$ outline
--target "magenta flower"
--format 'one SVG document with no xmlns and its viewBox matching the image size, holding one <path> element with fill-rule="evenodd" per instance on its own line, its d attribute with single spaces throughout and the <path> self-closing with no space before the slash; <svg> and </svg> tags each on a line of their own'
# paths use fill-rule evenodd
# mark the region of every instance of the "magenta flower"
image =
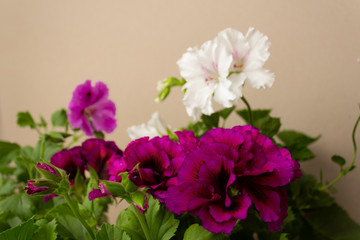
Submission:
<svg viewBox="0 0 360 240">
<path fill-rule="evenodd" d="M 91 202 L 94 199 L 103 197 L 108 196 L 112 196 L 105 187 L 102 183 L 99 183 L 99 185 L 100 189 L 96 189 L 96 188 L 92 190 L 89 194 L 88 198 Z"/>
<path fill-rule="evenodd" d="M 74 91 L 73 96 L 68 106 L 70 112 L 68 115 L 68 120 L 73 128 L 80 128 L 89 136 L 93 136 L 93 131 L 104 131 L 107 133 L 111 133 L 116 127 L 116 122 L 115 115 L 116 109 L 115 105 L 112 101 L 108 99 L 108 89 L 106 85 L 102 82 L 97 82 L 93 88 L 91 85 L 91 81 L 87 80 L 85 83 L 78 85 Z"/>
<path fill-rule="evenodd" d="M 177 180 L 176 178 L 178 170 L 182 163 L 185 155 L 181 146 L 174 141 L 170 140 L 168 136 L 158 137 L 150 139 L 146 137 L 135 140 L 128 145 L 124 152 L 124 158 L 127 164 L 127 168 L 129 172 L 129 177 L 137 186 L 149 188 L 148 192 L 161 202 L 163 202 L 168 187 L 177 184 Z M 135 169 L 134 167 L 138 165 Z"/>
<path fill-rule="evenodd" d="M 81 150 L 82 156 L 85 162 L 90 166 L 97 172 L 100 179 L 113 181 L 117 181 L 121 180 L 119 173 L 126 171 L 126 164 L 122 156 L 123 155 L 122 151 L 118 148 L 114 142 L 110 141 L 105 141 L 101 139 L 88 139 L 82 143 Z"/>
<path fill-rule="evenodd" d="M 78 170 L 82 176 L 84 176 L 85 162 L 81 155 L 81 147 L 75 147 L 68 150 L 64 149 L 54 154 L 51 158 L 50 163 L 59 168 L 63 169 L 69 175 L 69 179 L 72 184 L 74 180 Z"/>
<path fill-rule="evenodd" d="M 199 217 L 204 228 L 215 233 L 231 233 L 237 219 L 246 219 L 248 208 L 253 204 L 263 221 L 268 222 L 270 230 L 279 230 L 283 220 L 286 216 L 287 204 L 286 192 L 282 187 L 301 175 L 298 164 L 291 157 L 287 150 L 279 148 L 268 138 L 260 133 L 257 129 L 250 126 L 239 126 L 232 129 L 212 129 L 202 136 L 199 143 L 199 147 L 191 151 L 186 157 L 178 173 L 178 185 L 169 187 L 165 200 L 166 206 L 172 211 L 177 214 L 189 212 Z"/>
<path fill-rule="evenodd" d="M 37 194 L 46 195 L 51 193 L 56 189 L 53 187 L 56 187 L 56 182 L 53 181 L 55 180 L 59 180 L 61 179 L 54 168 L 49 165 L 45 163 L 41 164 L 42 163 L 37 163 L 36 167 L 46 171 L 42 171 L 44 174 L 48 179 L 47 180 L 35 181 L 28 181 L 27 185 L 24 189 L 27 193 L 28 194 Z"/>
<path fill-rule="evenodd" d="M 28 181 L 27 185 L 24 190 L 29 194 L 31 195 L 37 193 L 45 193 L 46 195 L 46 192 L 51 190 L 49 186 L 42 186 L 40 185 L 47 184 L 47 181 Z"/>
<path fill-rule="evenodd" d="M 37 163 L 36 167 L 40 169 L 42 169 L 50 173 L 55 176 L 59 176 L 58 175 L 55 169 L 51 166 L 45 163 L 41 164 L 42 163 Z"/>
<path fill-rule="evenodd" d="M 195 137 L 195 136 L 194 132 L 187 130 L 183 130 L 181 131 L 176 131 L 175 133 L 179 139 L 179 142 L 181 146 L 184 150 L 187 153 L 194 149 L 194 148 L 198 147 L 199 143 L 199 139 Z"/>
</svg>

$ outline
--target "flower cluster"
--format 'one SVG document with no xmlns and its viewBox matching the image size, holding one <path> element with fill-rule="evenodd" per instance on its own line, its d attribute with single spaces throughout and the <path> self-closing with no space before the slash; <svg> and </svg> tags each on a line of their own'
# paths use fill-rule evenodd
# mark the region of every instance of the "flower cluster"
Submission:
<svg viewBox="0 0 360 240">
<path fill-rule="evenodd" d="M 97 173 L 100 179 L 115 181 L 120 180 L 119 173 L 124 172 L 126 168 L 126 165 L 122 158 L 123 153 L 116 145 L 113 141 L 107 141 L 100 139 L 89 139 L 84 141 L 81 146 L 68 149 L 64 149 L 52 156 L 50 163 L 59 168 L 63 169 L 69 176 L 70 182 L 74 181 L 77 171 L 84 176 L 84 170 L 92 167 Z"/>
<path fill-rule="evenodd" d="M 199 120 L 201 114 L 211 115 L 214 111 L 212 105 L 212 96 L 217 103 L 225 107 L 230 107 L 242 97 L 242 87 L 246 81 L 250 86 L 258 89 L 271 87 L 274 81 L 274 74 L 268 70 L 264 69 L 263 65 L 270 55 L 268 51 L 270 44 L 267 37 L 254 28 L 250 28 L 245 36 L 240 32 L 230 28 L 220 32 L 215 39 L 206 42 L 199 48 L 189 48 L 178 62 L 181 76 L 187 81 L 182 87 L 186 91 L 183 100 L 188 114 L 194 118 L 194 120 Z"/>
<path fill-rule="evenodd" d="M 220 128 L 209 130 L 199 141 L 198 146 L 188 153 L 178 174 L 178 185 L 169 188 L 166 201 L 167 208 L 178 214 L 186 212 L 199 216 L 205 229 L 214 232 L 230 233 L 237 220 L 246 218 L 248 209 L 252 203 L 263 221 L 268 222 L 270 230 L 279 230 L 282 220 L 287 216 L 286 193 L 282 187 L 301 176 L 298 163 L 291 158 L 288 150 L 277 147 L 269 138 L 259 133 L 258 129 L 248 126 L 238 126 L 231 129 L 224 129 Z"/>
<path fill-rule="evenodd" d="M 57 174 L 55 167 L 64 170 L 67 175 L 69 180 L 68 185 L 74 185 L 75 178 L 78 173 L 85 177 L 85 170 L 89 170 L 89 166 L 94 169 L 100 179 L 114 181 L 120 181 L 121 179 L 119 173 L 126 171 L 126 165 L 122 158 L 122 151 L 111 141 L 105 141 L 101 139 L 89 139 L 84 141 L 81 146 L 68 149 L 64 149 L 54 154 L 51 158 L 50 162 L 52 165 L 38 163 L 37 168 L 44 174 L 47 179 L 56 180 L 56 182 L 60 182 L 62 178 L 58 172 Z M 37 194 L 46 195 L 44 198 L 44 202 L 57 195 L 54 194 L 47 195 L 56 189 L 56 184 L 48 180 L 45 181 L 28 181 L 27 186 L 25 189 L 28 194 Z M 103 190 L 99 196 L 98 190 L 94 190 L 91 194 L 90 199 L 110 195 L 104 192 Z"/>
<path fill-rule="evenodd" d="M 270 230 L 278 230 L 283 220 L 287 215 L 287 195 L 283 187 L 302 175 L 298 163 L 292 159 L 288 151 L 275 145 L 269 138 L 261 134 L 258 129 L 251 126 L 238 126 L 231 129 L 216 128 L 209 131 L 199 139 L 195 138 L 193 132 L 187 131 L 176 132 L 180 142 L 171 141 L 168 136 L 151 138 L 145 137 L 131 142 L 124 151 L 123 158 L 127 166 L 129 177 L 137 186 L 147 188 L 149 193 L 161 202 L 165 203 L 169 210 L 177 214 L 189 212 L 200 217 L 204 228 L 215 233 L 221 232 L 230 233 L 238 219 L 246 219 L 248 208 L 253 205 L 263 221 L 268 222 Z"/>
<path fill-rule="evenodd" d="M 257 89 L 271 87 L 275 75 L 262 67 L 269 56 L 268 48 L 270 44 L 266 36 L 251 27 L 244 37 L 240 32 L 229 28 L 220 32 L 216 38 L 203 44 L 198 48 L 190 48 L 178 62 L 182 79 L 171 77 L 160 82 L 158 100 L 164 100 L 173 86 L 182 86 L 184 91 L 184 101 L 188 114 L 196 120 L 181 131 L 172 131 L 158 113 L 154 113 L 149 123 L 127 128 L 131 140 L 123 152 L 113 141 L 105 141 L 103 132 L 110 133 L 116 128 L 115 105 L 108 97 L 108 87 L 100 81 L 92 87 L 90 79 L 77 86 L 67 110 L 61 109 L 53 114 L 51 120 L 52 127 L 64 127 L 64 131 L 48 130 L 46 121 L 35 122 L 29 112 L 18 113 L 18 126 L 35 128 L 40 135 L 40 140 L 35 148 L 27 146 L 23 148 L 11 142 L 1 142 L 1 153 L 6 153 L 0 159 L 4 160 L 0 170 L 1 202 L 1 231 L 14 225 L 14 218 L 17 226 L 0 234 L 0 239 L 15 235 L 31 227 L 34 233 L 30 238 L 37 239 L 48 229 L 60 229 L 52 237 L 64 239 L 90 238 L 94 240 L 115 234 L 127 239 L 185 239 L 194 236 L 204 239 L 224 238 L 229 239 L 274 239 L 288 239 L 316 236 L 331 238 L 337 231 L 339 236 L 358 236 L 360 227 L 346 215 L 327 192 L 339 179 L 355 168 L 356 152 L 355 132 L 360 120 L 359 115 L 353 130 L 354 157 L 350 165 L 345 168 L 346 160 L 337 154 L 331 159 L 340 166 L 340 176 L 325 185 L 313 176 L 307 175 L 295 182 L 302 174 L 298 161 L 307 160 L 315 156 L 307 146 L 318 139 L 297 131 L 280 129 L 280 119 L 271 117 L 268 109 L 253 110 L 241 92 L 245 83 Z M 120 197 L 131 205 L 119 214 L 116 226 L 102 221 L 111 198 L 104 201 L 96 198 L 109 197 Z M 240 98 L 248 108 L 235 111 L 248 125 L 224 128 L 226 120 L 235 109 L 234 105 Z M 71 211 L 61 212 L 63 201 L 50 201 L 37 210 L 40 201 L 45 202 L 56 196 L 63 197 Z M 22 186 L 25 177 L 27 184 L 24 190 L 29 194 L 45 197 L 28 199 L 15 186 Z M 334 217 L 349 226 L 347 230 L 333 221 L 326 230 L 323 226 L 328 226 L 328 217 Z M 79 128 L 87 135 L 97 137 L 85 140 L 78 146 L 72 147 L 84 134 L 78 135 Z M 212 98 L 226 108 L 214 113 Z M 76 217 L 84 228 L 71 226 L 67 222 Z M 27 209 L 17 210 L 19 200 L 25 203 Z M 19 169 L 13 171 L 8 166 L 12 160 Z M 40 160 L 34 169 L 33 163 Z M 283 221 L 289 213 L 291 217 Z"/>
</svg>

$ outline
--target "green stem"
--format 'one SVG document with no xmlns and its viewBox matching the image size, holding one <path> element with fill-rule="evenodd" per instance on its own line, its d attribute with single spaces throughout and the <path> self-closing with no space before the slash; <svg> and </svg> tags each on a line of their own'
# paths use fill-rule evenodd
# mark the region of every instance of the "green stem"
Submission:
<svg viewBox="0 0 360 240">
<path fill-rule="evenodd" d="M 352 137 L 354 152 L 352 161 L 351 166 L 351 167 L 355 165 L 355 162 L 357 154 L 357 146 L 355 136 L 356 130 L 360 121 L 360 116 L 359 116 L 356 122 L 352 133 Z"/>
<path fill-rule="evenodd" d="M 72 211 L 79 220 L 81 223 L 85 228 L 86 229 L 93 240 L 95 239 L 95 236 L 92 230 L 85 220 L 82 217 L 79 212 L 77 207 L 71 199 L 68 194 L 69 193 L 67 193 L 63 195 L 66 200 L 67 203 Z"/>
<path fill-rule="evenodd" d="M 250 125 L 253 125 L 253 117 L 252 110 L 248 102 L 245 98 L 246 97 L 241 97 L 241 99 L 245 104 L 247 106 L 249 117 L 249 121 Z"/>
<path fill-rule="evenodd" d="M 84 136 L 83 132 L 82 134 L 78 135 L 79 136 L 73 135 L 73 137 L 70 143 L 64 147 L 67 149 L 69 148 L 74 144 L 80 139 Z"/>
<path fill-rule="evenodd" d="M 44 160 L 45 148 L 45 138 L 44 136 L 41 142 L 40 155 L 40 160 L 43 161 Z"/>
<path fill-rule="evenodd" d="M 147 240 L 151 240 L 151 237 L 149 229 L 144 217 L 144 216 L 139 210 L 138 208 L 133 205 L 132 204 L 132 209 L 135 213 L 137 217 L 142 228 L 145 235 L 145 237 Z"/>
<path fill-rule="evenodd" d="M 344 176 L 354 168 L 357 155 L 357 146 L 355 137 L 356 131 L 357 128 L 360 121 L 360 116 L 359 116 L 354 126 L 352 133 L 352 137 L 353 147 L 354 149 L 352 161 L 350 165 L 346 168 L 341 170 L 341 171 L 338 177 L 337 177 L 331 182 L 324 186 L 320 187 L 320 190 L 325 190 L 329 188 L 335 184 L 337 182 Z"/>
<path fill-rule="evenodd" d="M 35 127 L 36 132 L 40 135 L 42 134 L 38 127 Z"/>
</svg>

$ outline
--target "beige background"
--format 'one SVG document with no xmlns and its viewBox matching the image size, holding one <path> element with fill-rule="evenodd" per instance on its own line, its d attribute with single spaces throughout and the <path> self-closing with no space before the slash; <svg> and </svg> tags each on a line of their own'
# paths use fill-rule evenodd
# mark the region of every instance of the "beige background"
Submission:
<svg viewBox="0 0 360 240">
<path fill-rule="evenodd" d="M 272 45 L 270 49 L 271 57 L 265 66 L 276 73 L 276 79 L 272 88 L 265 91 L 245 88 L 243 92 L 254 108 L 273 108 L 273 115 L 281 117 L 284 128 L 301 130 L 313 136 L 322 134 L 322 138 L 312 148 L 318 159 L 302 165 L 304 170 L 317 175 L 322 168 L 326 179 L 332 179 L 338 174 L 338 167 L 330 162 L 330 156 L 336 153 L 350 159 L 352 155 L 351 130 L 359 112 L 357 104 L 360 100 L 360 63 L 356 61 L 360 56 L 360 0 L 331 0 L 301 1 L 289 0 L 237 1 L 233 0 L 215 1 L 196 0 L 176 1 L 172 0 L 126 1 L 91 1 L 0 0 L 0 138 L 27 144 L 33 143 L 37 137 L 34 131 L 16 128 L 16 115 L 17 111 L 30 110 L 36 118 L 41 114 L 48 119 L 54 110 L 67 106 L 74 87 L 88 79 L 104 81 L 109 85 L 111 98 L 117 105 L 118 129 L 107 138 L 115 140 L 123 149 L 129 141 L 125 130 L 128 126 L 148 121 L 153 111 L 159 111 L 172 127 L 182 127 L 191 119 L 186 116 L 179 89 L 175 89 L 167 101 L 160 104 L 155 103 L 157 81 L 169 76 L 179 76 L 176 62 L 188 47 L 198 45 L 212 38 L 223 28 L 232 27 L 246 33 L 248 27 L 253 26 L 269 36 Z M 360 223 L 360 209 L 357 203 L 360 196 L 360 169 L 356 169 L 337 184 L 336 198 L 355 220 Z M 228 126 L 241 123 L 234 115 Z"/>
</svg>

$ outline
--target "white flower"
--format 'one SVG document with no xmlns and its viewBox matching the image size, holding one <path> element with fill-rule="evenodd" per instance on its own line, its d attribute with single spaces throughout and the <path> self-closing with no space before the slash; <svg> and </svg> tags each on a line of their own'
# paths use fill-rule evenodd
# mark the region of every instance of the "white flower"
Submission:
<svg viewBox="0 0 360 240">
<path fill-rule="evenodd" d="M 236 95 L 230 91 L 231 81 L 227 78 L 229 74 L 230 65 L 232 61 L 232 57 L 223 45 L 219 45 L 217 41 L 208 41 L 202 45 L 200 49 L 194 48 L 189 48 L 187 51 L 177 63 L 180 69 L 181 76 L 187 81 L 182 88 L 186 90 L 183 100 L 188 114 L 193 117 L 195 121 L 200 119 L 201 113 L 208 115 L 214 112 L 212 105 L 212 96 L 214 96 L 214 100 L 225 107 L 231 107 Z"/>
<path fill-rule="evenodd" d="M 151 118 L 147 123 L 147 124 L 144 123 L 140 125 L 136 126 L 132 126 L 127 129 L 128 134 L 131 139 L 134 140 L 143 137 L 148 136 L 151 138 L 153 137 L 167 134 L 167 126 L 165 122 L 158 112 L 154 112 L 156 113 L 153 113 Z"/>
<path fill-rule="evenodd" d="M 201 114 L 211 115 L 214 111 L 212 105 L 212 97 L 217 102 L 225 107 L 230 107 L 236 103 L 242 96 L 242 87 L 246 81 L 250 86 L 258 89 L 271 87 L 274 81 L 274 74 L 268 70 L 264 69 L 263 65 L 270 55 L 268 51 L 270 44 L 268 37 L 253 28 L 249 28 L 246 36 L 233 29 L 229 28 L 220 32 L 216 38 L 203 44 L 200 48 L 189 48 L 187 51 L 177 63 L 180 69 L 180 74 L 187 81 L 183 86 L 183 90 L 186 90 L 183 100 L 188 114 L 193 117 L 195 121 L 200 119 Z"/>
<path fill-rule="evenodd" d="M 268 50 L 270 43 L 267 36 L 261 33 L 257 30 L 250 27 L 245 37 L 239 32 L 233 29 L 229 28 L 222 31 L 218 34 L 217 41 L 225 45 L 228 52 L 233 56 L 233 60 L 231 64 L 231 72 L 233 73 L 230 77 L 233 83 L 231 89 L 237 96 L 237 100 L 241 95 L 241 87 L 243 84 L 244 80 L 252 87 L 259 89 L 262 88 L 267 88 L 271 87 L 274 81 L 274 73 L 263 68 L 264 63 L 268 58 L 270 54 Z"/>
</svg>

